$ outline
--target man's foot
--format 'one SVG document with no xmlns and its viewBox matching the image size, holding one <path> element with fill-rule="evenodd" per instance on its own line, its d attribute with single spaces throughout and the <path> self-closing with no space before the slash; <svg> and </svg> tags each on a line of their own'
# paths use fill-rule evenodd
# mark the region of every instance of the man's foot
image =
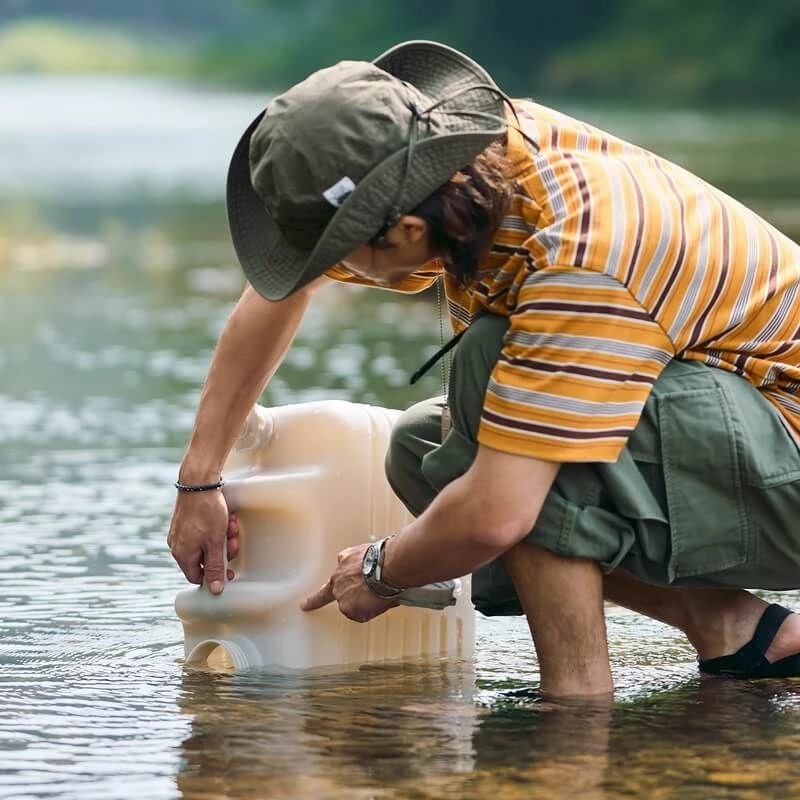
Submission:
<svg viewBox="0 0 800 800">
<path fill-rule="evenodd" d="M 765 601 L 745 590 L 697 587 L 667 587 L 644 583 L 619 569 L 605 576 L 604 583 L 606 599 L 671 626 L 683 632 L 697 652 L 701 671 L 705 673 L 734 675 L 738 677 L 775 677 L 800 676 L 800 616 L 778 606 L 769 606 Z"/>
<path fill-rule="evenodd" d="M 516 689 L 500 691 L 500 699 L 529 704 L 535 704 L 539 710 L 563 710 L 568 709 L 586 711 L 610 708 L 613 703 L 613 692 L 605 695 L 569 696 L 550 696 L 542 692 L 539 687 L 525 687 Z"/>
<path fill-rule="evenodd" d="M 699 668 L 702 673 L 745 679 L 800 677 L 800 644 L 797 639 L 800 628 L 800 619 L 788 609 L 776 604 L 770 604 L 764 611 L 757 625 L 753 638 L 733 654 L 703 660 L 699 660 Z"/>
</svg>

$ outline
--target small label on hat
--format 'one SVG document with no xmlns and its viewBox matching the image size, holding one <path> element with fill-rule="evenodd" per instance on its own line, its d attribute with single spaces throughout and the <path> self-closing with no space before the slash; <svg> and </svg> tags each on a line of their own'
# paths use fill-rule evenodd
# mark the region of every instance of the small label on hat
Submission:
<svg viewBox="0 0 800 800">
<path fill-rule="evenodd" d="M 336 183 L 327 189 L 322 193 L 327 202 L 336 208 L 340 207 L 355 188 L 355 185 L 351 178 L 345 176 Z"/>
</svg>

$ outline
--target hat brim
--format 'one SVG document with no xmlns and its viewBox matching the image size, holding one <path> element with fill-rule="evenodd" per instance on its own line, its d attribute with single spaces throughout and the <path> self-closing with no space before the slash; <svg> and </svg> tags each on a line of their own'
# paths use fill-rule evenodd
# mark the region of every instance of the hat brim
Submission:
<svg viewBox="0 0 800 800">
<path fill-rule="evenodd" d="M 413 85 L 426 95 L 436 100 L 442 99 L 463 84 L 484 84 L 497 88 L 494 79 L 483 67 L 458 50 L 436 42 L 421 40 L 415 40 L 402 43 L 391 48 L 373 60 L 373 64 L 400 79 Z"/>
<path fill-rule="evenodd" d="M 405 166 L 406 147 L 397 152 L 377 166 L 362 179 L 334 215 L 322 235 L 305 250 L 289 243 L 267 212 L 251 181 L 249 157 L 250 137 L 263 116 L 263 111 L 251 123 L 238 142 L 230 163 L 227 181 L 227 203 L 230 231 L 238 259 L 249 282 L 263 296 L 276 302 L 318 277 L 377 234 L 394 204 Z M 504 133 L 504 102 L 489 74 L 478 64 L 456 50 L 434 42 L 413 41 L 397 45 L 373 61 L 375 65 L 415 87 L 434 101 L 443 99 L 461 86 L 480 84 L 490 88 L 470 93 L 478 113 L 474 127 L 422 140 L 414 146 L 413 171 L 417 178 L 404 195 L 402 213 L 411 210 Z"/>
<path fill-rule="evenodd" d="M 264 115 L 263 110 L 250 124 L 238 142 L 230 163 L 227 178 L 227 208 L 230 233 L 238 259 L 248 280 L 258 292 L 268 299 L 276 300 L 282 299 L 290 293 L 292 289 L 289 277 L 299 275 L 299 265 L 304 265 L 317 242 L 311 242 L 307 251 L 294 246 L 285 239 L 277 225 L 267 212 L 264 203 L 253 187 L 250 172 L 249 153 L 250 137 Z"/>
</svg>

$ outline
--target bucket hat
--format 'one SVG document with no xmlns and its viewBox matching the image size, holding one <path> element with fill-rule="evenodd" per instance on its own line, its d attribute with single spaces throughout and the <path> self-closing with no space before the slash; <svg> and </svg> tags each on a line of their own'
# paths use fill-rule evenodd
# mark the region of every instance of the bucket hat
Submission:
<svg viewBox="0 0 800 800">
<path fill-rule="evenodd" d="M 344 61 L 316 72 L 277 97 L 248 126 L 234 150 L 227 177 L 227 209 L 233 245 L 248 281 L 266 298 L 279 301 L 328 270 L 355 249 L 385 231 L 467 165 L 492 142 L 506 134 L 505 97 L 488 73 L 468 56 L 437 42 L 411 41 L 397 45 L 372 61 Z"/>
</svg>

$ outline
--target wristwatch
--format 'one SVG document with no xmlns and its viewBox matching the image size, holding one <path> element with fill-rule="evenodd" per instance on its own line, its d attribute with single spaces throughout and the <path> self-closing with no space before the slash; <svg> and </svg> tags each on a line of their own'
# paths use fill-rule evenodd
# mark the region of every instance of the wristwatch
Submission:
<svg viewBox="0 0 800 800">
<path fill-rule="evenodd" d="M 386 543 L 390 537 L 386 537 L 377 542 L 370 544 L 365 553 L 362 563 L 362 573 L 367 585 L 373 593 L 382 598 L 389 599 L 396 597 L 403 592 L 404 588 L 399 588 L 384 581 L 382 577 Z"/>
</svg>

